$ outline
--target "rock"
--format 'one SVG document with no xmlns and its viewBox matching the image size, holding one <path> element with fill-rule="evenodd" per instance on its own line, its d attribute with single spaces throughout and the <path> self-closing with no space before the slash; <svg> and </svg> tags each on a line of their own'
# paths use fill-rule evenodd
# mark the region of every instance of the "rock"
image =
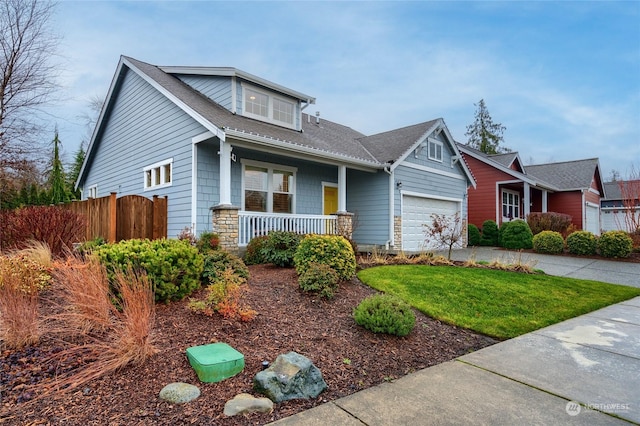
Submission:
<svg viewBox="0 0 640 426">
<path fill-rule="evenodd" d="M 165 386 L 160 392 L 159 397 L 162 399 L 175 404 L 181 404 L 189 402 L 199 397 L 200 395 L 200 391 L 198 387 L 187 383 L 178 382 L 174 383 L 171 383 Z"/>
<path fill-rule="evenodd" d="M 303 399 L 314 398 L 327 388 L 327 384 L 322 377 L 320 370 L 307 358 L 295 352 L 290 352 L 286 354 L 279 355 L 274 363 L 268 368 L 256 374 L 254 381 L 254 389 L 259 392 L 265 394 L 268 398 L 277 403 L 288 400 L 295 399 Z"/>
<path fill-rule="evenodd" d="M 237 395 L 232 399 L 226 402 L 224 410 L 224 414 L 227 416 L 233 416 L 239 414 L 249 414 L 254 412 L 269 413 L 273 410 L 273 402 L 267 398 L 256 398 L 249 394 L 245 393 L 242 393 Z"/>
</svg>

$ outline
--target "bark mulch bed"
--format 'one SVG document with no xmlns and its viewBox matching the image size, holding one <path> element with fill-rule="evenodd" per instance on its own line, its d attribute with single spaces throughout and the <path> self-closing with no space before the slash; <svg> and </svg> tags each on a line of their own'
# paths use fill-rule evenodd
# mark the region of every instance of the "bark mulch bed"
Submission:
<svg viewBox="0 0 640 426">
<path fill-rule="evenodd" d="M 267 423 L 448 360 L 495 343 L 494 339 L 443 323 L 418 313 L 415 329 L 406 337 L 376 335 L 356 325 L 351 316 L 352 309 L 365 297 L 375 292 L 355 279 L 342 284 L 335 298 L 329 301 L 301 292 L 298 288 L 295 270 L 278 268 L 271 265 L 250 266 L 250 290 L 246 296 L 247 303 L 260 314 L 253 321 L 246 323 L 199 315 L 187 310 L 186 301 L 157 306 L 155 337 L 160 352 L 140 367 L 127 367 L 113 374 L 93 381 L 71 392 L 40 397 L 38 384 L 50 383 L 57 371 L 73 368 L 85 360 L 66 360 L 63 366 L 43 361 L 59 347 L 45 335 L 39 345 L 19 352 L 4 350 L 0 355 L 0 425 L 168 425 L 189 424 L 254 425 Z M 309 358 L 321 371 L 329 388 L 316 399 L 291 401 L 276 404 L 273 413 L 231 417 L 224 416 L 223 409 L 226 401 L 243 392 L 255 394 L 252 389 L 253 376 L 262 369 L 262 361 L 273 362 L 278 355 L 293 350 Z M 200 383 L 184 352 L 189 347 L 218 341 L 227 343 L 245 355 L 245 369 L 240 374 L 218 383 Z M 159 391 L 168 383 L 179 381 L 196 384 L 202 392 L 198 399 L 185 405 L 173 405 L 158 399 Z"/>
</svg>

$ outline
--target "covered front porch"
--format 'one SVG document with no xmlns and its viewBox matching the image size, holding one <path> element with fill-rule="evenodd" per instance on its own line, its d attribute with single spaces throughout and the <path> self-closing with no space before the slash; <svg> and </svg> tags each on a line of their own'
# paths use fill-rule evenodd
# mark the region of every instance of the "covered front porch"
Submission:
<svg viewBox="0 0 640 426">
<path fill-rule="evenodd" d="M 521 219 L 525 220 L 530 213 L 535 212 L 548 212 L 548 198 L 549 190 L 545 188 L 533 185 L 528 182 L 519 180 L 496 182 L 496 216 L 495 220 L 498 225 L 502 223 L 516 219 Z"/>
</svg>

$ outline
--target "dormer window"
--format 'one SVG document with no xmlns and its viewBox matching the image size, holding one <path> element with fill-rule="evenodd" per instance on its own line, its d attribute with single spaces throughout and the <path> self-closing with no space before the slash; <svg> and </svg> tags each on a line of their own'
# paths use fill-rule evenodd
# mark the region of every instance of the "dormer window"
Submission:
<svg viewBox="0 0 640 426">
<path fill-rule="evenodd" d="M 428 158 L 435 161 L 442 162 L 443 160 L 443 143 L 439 141 L 433 140 L 428 140 Z"/>
<path fill-rule="evenodd" d="M 243 115 L 253 118 L 289 128 L 295 128 L 294 121 L 295 105 L 293 101 L 269 92 L 260 90 L 243 83 L 243 90 L 244 94 L 243 99 Z"/>
</svg>

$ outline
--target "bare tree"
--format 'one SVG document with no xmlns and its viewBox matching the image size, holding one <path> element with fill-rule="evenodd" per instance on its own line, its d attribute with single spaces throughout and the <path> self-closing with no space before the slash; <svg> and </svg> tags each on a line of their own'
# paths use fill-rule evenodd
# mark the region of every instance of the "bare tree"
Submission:
<svg viewBox="0 0 640 426">
<path fill-rule="evenodd" d="M 463 242 L 464 238 L 462 227 L 462 220 L 458 211 L 454 215 L 436 214 L 431 214 L 432 224 L 423 224 L 423 229 L 427 241 L 437 244 L 437 248 L 441 248 L 448 249 L 448 260 L 451 260 L 452 249 L 456 246 L 460 246 Z"/>
<path fill-rule="evenodd" d="M 55 6 L 49 2 L 38 0 L 1 0 L 0 5 L 0 170 L 9 169 L 20 169 L 27 159 L 33 159 L 34 154 L 40 153 L 44 145 L 40 144 L 42 133 L 41 109 L 50 99 L 57 86 L 56 81 L 57 71 L 52 59 L 55 55 L 58 38 L 49 24 Z"/>
<path fill-rule="evenodd" d="M 617 182 L 620 190 L 623 210 L 623 223 L 618 223 L 618 227 L 632 233 L 640 231 L 640 169 L 637 169 L 632 165 L 628 180 L 620 180 Z M 618 219 L 616 215 L 616 222 Z"/>
</svg>

